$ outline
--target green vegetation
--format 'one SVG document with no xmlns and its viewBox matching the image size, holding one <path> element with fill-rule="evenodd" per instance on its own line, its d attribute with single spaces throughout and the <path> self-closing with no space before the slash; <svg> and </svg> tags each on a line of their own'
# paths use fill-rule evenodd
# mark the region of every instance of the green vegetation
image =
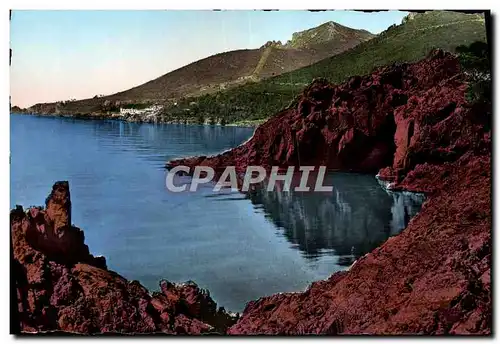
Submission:
<svg viewBox="0 0 500 344">
<path fill-rule="evenodd" d="M 260 119 L 258 120 L 243 120 L 234 122 L 228 125 L 236 126 L 251 127 L 256 127 L 265 122 L 267 120 L 265 119 Z M 225 123 L 221 123 L 221 125 L 225 125 Z"/>
<path fill-rule="evenodd" d="M 122 105 L 122 108 L 127 109 L 137 109 L 139 110 L 144 109 L 150 106 L 152 104 L 144 103 L 133 103 L 131 104 L 126 104 Z"/>
<path fill-rule="evenodd" d="M 441 11 L 433 11 L 420 14 L 411 14 L 403 20 L 403 24 L 391 27 L 376 37 L 338 55 L 328 58 L 309 66 L 256 83 L 250 83 L 224 91 L 199 97 L 187 98 L 174 107 L 168 107 L 163 115 L 164 119 L 195 116 L 200 113 L 205 118 L 215 117 L 224 118 L 227 123 L 262 120 L 269 117 L 288 105 L 314 78 L 323 77 L 334 83 L 339 83 L 354 75 L 364 75 L 372 72 L 375 68 L 397 62 L 414 62 L 424 58 L 434 47 L 453 52 L 458 45 L 469 45 L 476 41 L 486 42 L 486 33 L 483 15 Z"/>
<path fill-rule="evenodd" d="M 456 49 L 461 65 L 465 72 L 469 81 L 469 85 L 467 91 L 467 98 L 469 102 L 480 102 L 484 101 L 491 102 L 492 89 L 491 88 L 491 74 L 488 45 L 486 43 L 478 41 L 468 46 L 462 45 L 457 47 Z"/>
</svg>

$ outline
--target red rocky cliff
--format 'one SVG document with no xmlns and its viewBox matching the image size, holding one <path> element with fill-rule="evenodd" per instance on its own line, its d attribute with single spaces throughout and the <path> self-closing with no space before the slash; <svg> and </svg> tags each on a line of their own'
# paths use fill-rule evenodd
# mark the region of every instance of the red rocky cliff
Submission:
<svg viewBox="0 0 500 344">
<path fill-rule="evenodd" d="M 363 77 L 354 77 L 341 85 L 332 85 L 323 80 L 314 81 L 297 99 L 295 103 L 257 128 L 253 137 L 243 145 L 217 156 L 182 159 L 169 162 L 169 167 L 181 164 L 189 166 L 208 165 L 221 172 L 225 166 L 233 165 L 242 173 L 248 165 L 277 166 L 304 165 L 325 165 L 334 170 L 377 173 L 395 189 L 425 192 L 428 197 L 421 211 L 402 233 L 360 259 L 347 271 L 334 274 L 327 280 L 314 283 L 306 292 L 273 295 L 248 303 L 240 319 L 227 333 L 237 334 L 491 334 L 492 321 L 491 282 L 491 104 L 467 104 L 465 97 L 467 83 L 458 61 L 453 55 L 437 50 L 418 63 L 387 66 Z"/>
<path fill-rule="evenodd" d="M 239 172 L 244 172 L 248 165 L 271 166 L 325 165 L 334 170 L 377 173 L 381 168 L 389 167 L 391 177 L 402 176 L 420 163 L 435 161 L 442 162 L 457 159 L 472 142 L 480 145 L 483 140 L 478 131 L 471 132 L 471 137 L 460 128 L 462 118 L 470 112 L 465 103 L 464 92 L 466 85 L 457 59 L 451 54 L 436 50 L 426 59 L 414 64 L 398 64 L 378 69 L 373 74 L 362 77 L 356 76 L 341 85 L 333 85 L 324 80 L 317 80 L 304 90 L 291 107 L 282 111 L 257 128 L 252 138 L 243 145 L 217 156 L 182 159 L 169 162 L 168 167 L 184 164 L 189 166 L 208 165 L 220 170 L 229 165 L 235 166 Z M 476 121 L 481 125 L 490 119 L 484 115 Z M 450 131 L 446 128 L 451 125 L 458 128 Z"/>
<path fill-rule="evenodd" d="M 420 183 L 435 183 L 434 192 L 425 203 L 420 213 L 413 218 L 407 228 L 399 235 L 391 238 L 380 247 L 361 258 L 347 271 L 334 274 L 328 280 L 313 283 L 305 292 L 274 295 L 250 302 L 245 309 L 239 321 L 227 332 L 231 334 L 393 334 L 491 334 L 492 321 L 491 266 L 491 164 L 489 156 L 465 157 L 454 163 L 438 169 L 428 166 L 418 177 Z"/>
<path fill-rule="evenodd" d="M 235 321 L 222 309 L 218 309 L 207 291 L 202 290 L 195 283 L 173 284 L 162 280 L 160 285 L 162 291 L 151 293 L 137 281 L 128 281 L 116 273 L 107 269 L 104 258 L 92 256 L 84 242 L 84 234 L 80 229 L 71 225 L 71 203 L 68 182 L 57 182 L 47 200 L 45 209 L 33 207 L 25 211 L 19 206 L 11 212 L 11 226 L 13 253 L 13 277 L 11 287 L 16 289 L 17 297 L 17 308 L 13 311 L 19 320 L 20 332 L 58 331 L 84 333 L 154 333 L 181 334 L 224 333 L 227 327 Z"/>
</svg>

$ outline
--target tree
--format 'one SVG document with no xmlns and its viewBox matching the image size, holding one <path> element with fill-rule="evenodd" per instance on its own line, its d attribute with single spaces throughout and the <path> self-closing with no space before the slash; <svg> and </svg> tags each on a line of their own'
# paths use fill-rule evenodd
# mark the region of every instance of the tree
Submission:
<svg viewBox="0 0 500 344">
<path fill-rule="evenodd" d="M 469 82 L 469 86 L 467 90 L 467 99 L 471 102 L 478 102 L 491 101 L 491 73 L 489 55 L 489 49 L 488 44 L 478 41 L 468 46 L 463 45 L 459 46 L 455 50 L 463 70 Z"/>
<path fill-rule="evenodd" d="M 198 113 L 197 115 L 197 119 L 196 120 L 197 124 L 204 124 L 204 117 L 202 113 Z"/>
</svg>

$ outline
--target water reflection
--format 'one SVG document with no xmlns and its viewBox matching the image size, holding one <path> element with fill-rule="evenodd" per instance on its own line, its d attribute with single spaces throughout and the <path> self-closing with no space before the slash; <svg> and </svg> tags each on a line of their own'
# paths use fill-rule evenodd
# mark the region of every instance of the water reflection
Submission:
<svg viewBox="0 0 500 344">
<path fill-rule="evenodd" d="M 153 159 L 163 166 L 166 161 L 176 158 L 202 154 L 215 154 L 227 149 L 237 146 L 246 140 L 253 132 L 252 128 L 195 125 L 169 124 L 131 123 L 127 122 L 110 120 L 101 122 L 95 121 L 90 122 L 93 126 L 93 134 L 102 146 L 120 149 L 133 149 L 149 161 Z"/>
<path fill-rule="evenodd" d="M 389 237 L 398 233 L 405 228 L 411 218 L 420 210 L 423 199 L 409 193 L 388 193 L 380 187 L 374 177 L 365 175 L 341 173 L 329 174 L 325 179 L 325 185 L 333 185 L 332 193 L 281 191 L 277 190 L 272 192 L 266 190 L 267 183 L 263 183 L 257 188 L 249 193 L 247 197 L 251 200 L 257 212 L 263 212 L 268 219 L 278 228 L 289 241 L 309 259 L 315 259 L 324 255 L 335 255 L 339 257 L 339 265 L 349 265 L 356 259 L 378 246 Z"/>
</svg>

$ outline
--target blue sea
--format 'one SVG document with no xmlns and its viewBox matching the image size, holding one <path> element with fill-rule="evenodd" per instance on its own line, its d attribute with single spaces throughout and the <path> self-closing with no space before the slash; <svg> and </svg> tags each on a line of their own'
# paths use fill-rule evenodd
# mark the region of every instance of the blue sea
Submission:
<svg viewBox="0 0 500 344">
<path fill-rule="evenodd" d="M 114 121 L 90 121 L 65 118 L 11 115 L 11 174 L 10 179 L 11 205 L 43 205 L 53 183 L 59 180 L 70 181 L 73 223 L 84 230 L 87 244 L 93 254 L 106 256 L 109 268 L 129 279 L 138 280 L 151 290 L 157 290 L 160 279 L 178 282 L 193 280 L 202 288 L 207 288 L 218 304 L 232 311 L 242 311 L 246 302 L 273 293 L 305 290 L 311 282 L 329 277 L 334 272 L 348 268 L 356 258 L 372 250 L 393 235 L 399 233 L 420 209 L 420 202 L 413 197 L 401 194 L 390 194 L 381 188 L 373 175 L 338 173 L 328 174 L 326 183 L 335 187 L 332 193 L 301 193 L 278 191 L 269 192 L 261 188 L 246 194 L 235 192 L 214 193 L 210 186 L 200 187 L 196 193 L 172 193 L 166 189 L 164 163 L 171 159 L 188 156 L 215 154 L 236 146 L 247 140 L 254 133 L 252 128 L 163 124 L 143 124 Z"/>
</svg>

